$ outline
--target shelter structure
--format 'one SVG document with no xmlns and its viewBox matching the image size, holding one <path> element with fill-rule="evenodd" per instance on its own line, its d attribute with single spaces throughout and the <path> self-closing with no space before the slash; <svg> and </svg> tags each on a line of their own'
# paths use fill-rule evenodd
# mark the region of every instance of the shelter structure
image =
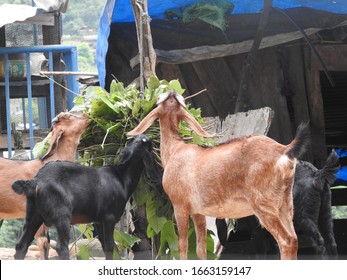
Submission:
<svg viewBox="0 0 347 280">
<path fill-rule="evenodd" d="M 222 122 L 230 114 L 267 107 L 273 109 L 274 115 L 268 136 L 284 144 L 288 144 L 293 138 L 297 126 L 303 121 L 310 121 L 312 134 L 312 143 L 305 159 L 319 168 L 323 166 L 331 148 L 347 149 L 347 0 L 217 0 L 162 0 L 160 1 L 148 1 L 148 14 L 143 10 L 142 17 L 149 19 L 153 45 L 156 55 L 156 73 L 159 78 L 169 80 L 178 79 L 186 90 L 183 96 L 188 97 L 202 90 L 207 91 L 189 99 L 193 107 L 201 107 L 203 117 L 218 117 Z M 138 81 L 140 74 L 140 63 L 138 41 L 138 31 L 136 27 L 133 9 L 129 0 L 107 0 L 100 20 L 97 47 L 97 62 L 100 85 L 108 89 L 114 77 L 126 85 Z M 334 220 L 339 253 L 345 256 L 347 252 L 345 245 L 347 219 Z M 344 189 L 339 192 L 333 191 L 333 205 L 347 205 L 346 200 L 335 203 L 337 197 L 346 197 Z M 238 106 L 241 98 L 244 106 Z"/>
<path fill-rule="evenodd" d="M 325 162 L 328 148 L 347 146 L 346 124 L 347 122 L 345 84 L 347 72 L 346 56 L 347 50 L 347 1 L 309 1 L 289 0 L 285 1 L 273 0 L 257 56 L 251 62 L 252 74 L 246 82 L 248 109 L 256 109 L 267 106 L 274 110 L 275 116 L 268 135 L 285 145 L 291 140 L 296 127 L 301 121 L 310 120 L 313 131 L 313 141 L 309 160 L 320 166 Z M 229 114 L 234 114 L 245 61 L 256 36 L 263 8 L 263 0 L 181 1 L 147 1 L 154 47 L 157 57 L 156 73 L 160 79 L 178 79 L 186 90 L 185 97 L 207 88 L 205 93 L 191 99 L 192 106 L 201 107 L 203 116 L 219 116 L 222 120 Z M 130 1 L 122 0 L 108 0 L 100 21 L 97 48 L 97 61 L 100 84 L 107 89 L 112 79 L 116 78 L 126 84 L 132 83 L 139 75 L 139 68 L 137 36 L 133 13 Z"/>
</svg>

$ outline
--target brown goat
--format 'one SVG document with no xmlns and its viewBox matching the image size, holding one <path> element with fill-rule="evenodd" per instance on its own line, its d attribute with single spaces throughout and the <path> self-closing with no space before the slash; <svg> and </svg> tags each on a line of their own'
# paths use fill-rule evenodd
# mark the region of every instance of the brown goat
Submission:
<svg viewBox="0 0 347 280">
<path fill-rule="evenodd" d="M 149 113 L 128 135 L 134 135 L 142 133 L 148 129 L 156 119 L 160 119 L 160 151 L 162 163 L 164 168 L 163 181 L 163 186 L 173 205 L 179 236 L 180 259 L 187 259 L 188 238 L 187 240 L 189 217 L 191 216 L 195 225 L 197 245 L 197 256 L 201 259 L 206 259 L 206 216 L 221 218 L 239 218 L 255 214 L 262 225 L 271 233 L 278 243 L 282 259 L 296 259 L 298 246 L 296 234 L 293 225 L 293 206 L 292 191 L 296 162 L 296 158 L 304 152 L 308 143 L 309 133 L 308 124 L 301 125 L 294 140 L 287 146 L 280 144 L 272 139 L 265 136 L 251 136 L 234 139 L 226 143 L 211 148 L 185 143 L 178 134 L 178 125 L 181 120 L 186 121 L 197 134 L 206 137 L 215 136 L 206 132 L 196 120 L 185 110 L 183 97 L 172 91 L 159 95 L 158 107 Z"/>
<path fill-rule="evenodd" d="M 39 169 L 47 162 L 57 160 L 62 160 L 75 161 L 76 151 L 82 134 L 83 134 L 89 123 L 86 115 L 76 114 L 69 112 L 62 112 L 55 117 L 52 121 L 52 135 L 49 148 L 45 155 L 40 158 L 27 161 L 23 161 L 0 158 L 0 219 L 8 219 L 25 218 L 26 214 L 26 199 L 24 196 L 16 194 L 12 189 L 12 184 L 18 180 L 29 180 L 33 179 Z M 39 236 L 44 229 L 41 228 L 38 232 L 36 238 L 39 238 Z M 41 240 L 42 241 L 37 243 L 46 243 Z"/>
</svg>

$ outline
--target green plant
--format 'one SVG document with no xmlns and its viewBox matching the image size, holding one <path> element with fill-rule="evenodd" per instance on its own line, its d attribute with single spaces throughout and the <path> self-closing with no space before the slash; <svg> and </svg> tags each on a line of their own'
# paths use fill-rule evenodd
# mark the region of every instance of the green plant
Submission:
<svg viewBox="0 0 347 280">
<path fill-rule="evenodd" d="M 147 81 L 147 85 L 143 93 L 140 93 L 134 85 L 125 86 L 120 82 L 112 81 L 109 92 L 100 87 L 89 87 L 84 94 L 74 98 L 75 109 L 88 113 L 92 122 L 81 140 L 79 161 L 83 164 L 97 166 L 117 162 L 119 154 L 126 142 L 127 138 L 126 133 L 134 128 L 154 107 L 160 94 L 172 89 L 181 95 L 184 91 L 178 80 L 166 81 L 153 76 Z M 133 207 L 145 205 L 148 223 L 147 234 L 148 238 L 159 238 L 158 258 L 169 259 L 178 257 L 178 239 L 172 205 L 162 188 L 158 188 L 152 185 L 150 180 L 143 176 L 133 196 Z M 213 140 L 200 137 L 190 130 L 185 122 L 181 122 L 179 131 L 182 138 L 193 143 L 207 145 L 214 145 Z M 148 129 L 146 133 L 154 141 L 154 150 L 160 164 L 160 142 L 159 123 L 157 122 Z M 187 103 L 187 110 L 203 125 L 200 109 L 192 108 Z M 192 237 L 190 242 L 189 253 L 195 259 L 195 235 L 191 225 L 190 232 Z M 213 242 L 209 232 L 208 241 L 209 258 L 214 258 L 213 249 Z M 130 248 L 131 244 L 124 244 Z"/>
</svg>

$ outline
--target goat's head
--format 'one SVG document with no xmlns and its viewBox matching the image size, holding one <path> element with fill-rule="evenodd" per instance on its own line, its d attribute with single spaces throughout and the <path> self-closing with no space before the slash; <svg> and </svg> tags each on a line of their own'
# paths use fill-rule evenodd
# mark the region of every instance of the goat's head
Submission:
<svg viewBox="0 0 347 280">
<path fill-rule="evenodd" d="M 157 104 L 158 106 L 147 115 L 139 124 L 139 125 L 135 128 L 126 134 L 131 135 L 136 135 L 145 132 L 153 123 L 156 119 L 160 119 L 167 118 L 177 126 L 181 120 L 186 121 L 191 128 L 199 135 L 205 137 L 215 137 L 215 134 L 210 134 L 204 130 L 197 120 L 192 116 L 185 110 L 185 105 L 183 97 L 174 91 L 169 91 L 160 95 L 159 95 Z"/>
<path fill-rule="evenodd" d="M 51 130 L 52 135 L 49 148 L 45 155 L 41 159 L 43 160 L 53 155 L 57 149 L 59 141 L 62 137 L 69 138 L 74 141 L 77 146 L 81 136 L 89 125 L 88 115 L 84 114 L 67 112 L 62 112 L 55 117 L 52 121 L 52 125 Z"/>
<path fill-rule="evenodd" d="M 137 158 L 143 162 L 147 176 L 149 176 L 156 184 L 161 182 L 161 177 L 162 173 L 158 163 L 156 162 L 153 151 L 153 145 L 151 139 L 145 135 L 141 134 L 130 138 L 129 139 L 126 146 L 122 152 L 120 164 L 125 164 L 129 161 L 133 161 Z"/>
</svg>

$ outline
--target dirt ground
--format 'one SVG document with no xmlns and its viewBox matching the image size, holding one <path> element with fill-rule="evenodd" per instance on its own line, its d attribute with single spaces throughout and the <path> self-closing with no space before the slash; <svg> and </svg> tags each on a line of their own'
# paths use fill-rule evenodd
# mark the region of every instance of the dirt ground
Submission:
<svg viewBox="0 0 347 280">
<path fill-rule="evenodd" d="M 12 260 L 14 259 L 15 249 L 11 248 L 0 248 L 0 260 Z M 31 251 L 29 250 L 25 258 L 27 260 L 36 260 L 37 258 L 36 256 L 37 252 L 35 251 Z"/>
</svg>

